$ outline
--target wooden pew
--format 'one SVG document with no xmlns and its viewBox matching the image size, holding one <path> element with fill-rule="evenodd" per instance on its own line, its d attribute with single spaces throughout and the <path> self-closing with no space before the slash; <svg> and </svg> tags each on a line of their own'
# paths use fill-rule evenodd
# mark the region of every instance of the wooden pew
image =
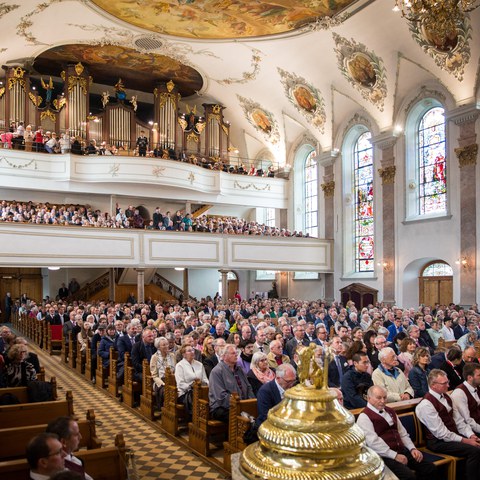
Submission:
<svg viewBox="0 0 480 480">
<path fill-rule="evenodd" d="M 457 341 L 455 340 L 450 341 L 446 341 L 442 338 L 439 338 L 438 343 L 438 349 L 439 351 L 443 351 L 447 350 L 451 347 L 457 344 Z"/>
<path fill-rule="evenodd" d="M 39 424 L 20 427 L 8 428 L 0 430 L 0 438 L 2 438 L 2 447 L 0 450 L 0 461 L 11 460 L 25 457 L 25 447 L 32 438 L 40 433 L 45 432 L 48 424 Z M 101 447 L 102 443 L 99 439 L 96 434 L 95 417 L 94 410 L 88 410 L 85 420 L 77 420 L 79 428 L 82 437 L 80 441 L 79 448 L 93 449 Z"/>
<path fill-rule="evenodd" d="M 53 325 L 47 324 L 47 335 L 46 346 L 47 352 L 51 355 L 57 355 L 62 353 L 62 346 L 65 342 L 63 335 L 63 325 Z"/>
<path fill-rule="evenodd" d="M 63 363 L 68 364 L 69 362 L 69 343 L 68 341 L 63 334 L 63 329 L 62 331 L 62 341 L 61 358 Z"/>
<path fill-rule="evenodd" d="M 86 370 L 86 359 L 87 355 L 86 353 L 89 349 L 90 351 L 90 346 L 88 345 L 86 349 L 83 353 L 82 355 L 81 346 L 77 340 L 77 345 L 76 350 L 77 354 L 76 363 L 75 367 L 78 373 L 84 375 Z"/>
<path fill-rule="evenodd" d="M 108 382 L 108 392 L 117 398 L 120 394 L 119 390 L 120 384 L 117 377 L 117 373 L 118 367 L 117 368 L 118 356 L 118 352 L 112 346 L 110 349 L 110 362 Z"/>
<path fill-rule="evenodd" d="M 84 373 L 87 379 L 90 381 L 92 380 L 92 353 L 90 344 L 87 348 L 86 353 L 85 368 Z"/>
<path fill-rule="evenodd" d="M 129 407 L 133 408 L 136 404 L 135 397 L 141 395 L 142 384 L 134 380 L 134 370 L 131 359 L 130 353 L 126 352 L 124 358 L 124 384 L 122 388 L 122 392 L 123 402 Z"/>
<path fill-rule="evenodd" d="M 6 387 L 4 388 L 0 388 L 0 396 L 7 394 L 13 394 L 19 399 L 20 403 L 29 403 L 28 392 L 28 387 Z M 57 391 L 57 386 L 56 377 L 51 377 L 50 383 L 52 387 L 53 402 L 58 399 Z"/>
<path fill-rule="evenodd" d="M 224 468 L 229 471 L 231 471 L 231 455 L 244 450 L 248 446 L 244 443 L 243 438 L 246 431 L 250 428 L 251 424 L 250 420 L 241 415 L 243 411 L 256 418 L 258 414 L 257 407 L 257 399 L 240 400 L 240 399 L 237 393 L 233 393 L 230 398 L 229 422 L 228 427 L 228 440 L 223 444 L 224 448 Z"/>
<path fill-rule="evenodd" d="M 143 376 L 142 393 L 140 397 L 140 410 L 143 415 L 151 420 L 155 420 L 154 410 L 155 412 L 155 400 L 153 396 L 153 380 L 150 374 L 150 366 L 148 360 L 144 358 L 143 363 Z"/>
<path fill-rule="evenodd" d="M 73 395 L 71 391 L 67 391 L 66 396 L 66 400 L 61 400 L 45 402 L 32 403 L 28 403 L 13 405 L 0 406 L 0 425 L 4 428 L 9 428 L 32 425 L 40 423 L 47 423 L 51 420 L 59 416 L 74 416 L 73 401 Z"/>
<path fill-rule="evenodd" d="M 404 413 L 413 412 L 418 404 L 423 398 L 414 398 L 412 399 L 396 402 L 387 403 L 387 406 L 393 409 L 398 415 Z M 349 410 L 354 416 L 356 419 L 363 410 L 362 408 L 355 409 Z"/>
<path fill-rule="evenodd" d="M 84 462 L 85 471 L 96 480 L 127 480 L 127 472 L 126 468 L 127 462 L 126 455 L 127 451 L 122 434 L 117 434 L 114 447 L 104 447 L 96 449 L 79 451 L 74 454 Z M 0 462 L 0 478 L 11 480 L 24 480 L 28 478 L 29 470 L 28 461 L 25 459 Z"/>
<path fill-rule="evenodd" d="M 98 355 L 98 350 L 99 344 L 97 344 L 97 358 L 96 381 L 96 386 L 100 387 L 101 388 L 107 388 L 107 382 L 109 377 L 110 367 L 103 367 L 103 358 L 99 356 Z"/>
<path fill-rule="evenodd" d="M 37 380 L 41 381 L 45 381 L 45 369 L 44 367 L 40 367 L 40 372 L 37 373 Z"/>
<path fill-rule="evenodd" d="M 69 332 L 68 343 L 68 348 L 69 352 L 68 359 L 68 363 L 71 368 L 74 369 L 76 368 L 77 352 L 77 340 L 74 336 L 72 332 Z"/>
<path fill-rule="evenodd" d="M 198 453 L 206 457 L 211 455 L 211 450 L 210 446 L 214 437 L 223 434 L 222 442 L 226 439 L 227 427 L 223 422 L 216 420 L 210 418 L 210 410 L 208 394 L 208 386 L 202 386 L 200 380 L 195 380 L 193 387 L 193 407 L 192 420 L 189 424 L 189 446 Z"/>
<path fill-rule="evenodd" d="M 179 433 L 179 424 L 186 421 L 186 414 L 184 405 L 177 402 L 178 398 L 178 394 L 174 372 L 167 368 L 165 374 L 164 404 L 162 408 L 161 426 L 166 431 L 172 435 L 177 436 Z"/>
</svg>

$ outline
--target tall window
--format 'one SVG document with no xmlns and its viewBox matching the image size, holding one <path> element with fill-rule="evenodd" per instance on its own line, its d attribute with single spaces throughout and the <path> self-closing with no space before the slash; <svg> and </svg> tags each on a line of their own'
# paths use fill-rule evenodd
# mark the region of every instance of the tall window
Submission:
<svg viewBox="0 0 480 480">
<path fill-rule="evenodd" d="M 371 142 L 371 134 L 367 131 L 360 135 L 354 146 L 353 171 L 353 177 L 355 208 L 354 218 L 355 272 L 360 273 L 374 271 L 374 220 L 373 201 L 374 197 L 373 186 L 374 171 L 373 164 L 373 150 Z"/>
<path fill-rule="evenodd" d="M 265 225 L 272 227 L 276 226 L 275 225 L 275 208 L 265 208 Z"/>
<path fill-rule="evenodd" d="M 425 215 L 446 212 L 447 205 L 446 204 L 447 189 L 446 184 L 446 159 L 445 126 L 444 109 L 440 107 L 434 107 L 427 111 L 421 119 L 417 133 L 418 157 L 419 162 L 418 166 L 419 202 L 419 215 Z"/>
<path fill-rule="evenodd" d="M 304 233 L 308 233 L 311 237 L 318 237 L 318 169 L 314 151 L 312 151 L 306 159 L 304 169 L 305 187 Z"/>
</svg>

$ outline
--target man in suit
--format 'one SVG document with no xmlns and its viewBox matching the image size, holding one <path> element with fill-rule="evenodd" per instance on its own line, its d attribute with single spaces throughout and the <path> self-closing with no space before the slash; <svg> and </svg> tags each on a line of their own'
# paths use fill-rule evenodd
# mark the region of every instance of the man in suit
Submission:
<svg viewBox="0 0 480 480">
<path fill-rule="evenodd" d="M 214 350 L 213 354 L 203 358 L 202 363 L 203 363 L 208 379 L 210 376 L 210 374 L 214 367 L 219 363 L 220 359 L 220 353 L 219 353 L 226 343 L 224 338 L 216 338 L 212 343 Z"/>
<path fill-rule="evenodd" d="M 138 148 L 138 152 L 139 156 L 141 156 L 145 157 L 146 155 L 148 144 L 148 139 L 145 135 L 145 132 L 142 130 L 139 137 L 137 138 L 136 145 Z"/>
<path fill-rule="evenodd" d="M 466 321 L 465 317 L 459 317 L 457 320 L 457 324 L 454 328 L 453 330 L 455 339 L 457 340 L 467 333 L 469 333 L 469 331 L 466 325 Z"/>
<path fill-rule="evenodd" d="M 285 345 L 285 349 L 286 353 L 290 358 L 291 361 L 294 360 L 294 355 L 299 345 L 300 346 L 308 346 L 310 342 L 308 340 L 305 335 L 305 325 L 298 325 L 293 329 L 294 333 L 294 337 L 287 341 Z"/>
<path fill-rule="evenodd" d="M 155 351 L 154 344 L 155 335 L 152 329 L 148 327 L 143 330 L 142 336 L 142 340 L 134 344 L 132 348 L 131 355 L 132 363 L 134 370 L 134 380 L 142 383 L 143 371 L 143 367 L 142 363 L 145 358 L 150 362 L 151 357 Z"/>
<path fill-rule="evenodd" d="M 63 334 L 67 343 L 69 340 L 69 334 L 72 333 L 72 337 L 74 342 L 76 341 L 77 334 L 81 331 L 81 327 L 77 323 L 82 319 L 81 315 L 77 314 L 73 311 L 70 312 L 70 317 L 68 321 L 64 323 L 63 328 Z"/>
<path fill-rule="evenodd" d="M 275 379 L 262 385 L 257 394 L 257 404 L 258 414 L 256 420 L 256 426 L 259 427 L 267 418 L 269 410 L 278 404 L 282 399 L 286 390 L 292 387 L 296 381 L 296 372 L 294 368 L 291 364 L 281 364 L 276 370 L 275 375 Z"/>
<path fill-rule="evenodd" d="M 58 313 L 56 312 L 54 307 L 50 307 L 47 314 L 45 318 L 46 323 L 52 325 L 63 325 L 62 321 Z"/>
<path fill-rule="evenodd" d="M 30 469 L 29 479 L 34 480 L 47 480 L 52 476 L 65 469 L 65 452 L 62 444 L 59 440 L 57 435 L 52 433 L 40 433 L 29 442 L 26 448 L 26 456 Z"/>
<path fill-rule="evenodd" d="M 65 284 L 66 283 L 62 283 L 60 289 L 59 287 L 58 296 L 60 300 L 65 300 L 69 295 L 69 291 Z"/>
<path fill-rule="evenodd" d="M 446 351 L 448 352 L 441 352 L 436 354 L 431 357 L 430 367 L 436 369 L 440 369 L 444 371 L 448 378 L 451 389 L 454 389 L 461 384 L 463 380 L 460 373 L 455 369 L 462 361 L 462 352 L 459 347 L 453 346 Z"/>
<path fill-rule="evenodd" d="M 412 480 L 419 478 L 439 479 L 436 467 L 431 463 L 423 460 L 423 455 L 415 446 L 394 410 L 386 406 L 387 392 L 383 387 L 371 386 L 367 393 L 368 404 L 358 418 L 357 423 L 364 433 L 367 446 L 381 456 L 384 462 L 400 480 Z M 414 472 L 418 474 L 417 478 Z"/>
<path fill-rule="evenodd" d="M 331 387 L 340 388 L 344 373 L 345 373 L 348 367 L 348 363 L 345 356 L 341 355 L 343 348 L 343 344 L 339 336 L 335 334 L 332 338 L 330 345 L 330 347 L 334 354 L 333 360 L 329 363 L 328 368 L 328 386 Z"/>
</svg>

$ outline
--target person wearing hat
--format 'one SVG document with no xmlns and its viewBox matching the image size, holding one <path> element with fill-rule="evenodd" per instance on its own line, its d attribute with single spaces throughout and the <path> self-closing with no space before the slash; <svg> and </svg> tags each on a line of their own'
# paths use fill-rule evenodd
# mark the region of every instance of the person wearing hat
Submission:
<svg viewBox="0 0 480 480">
<path fill-rule="evenodd" d="M 106 334 L 101 338 L 100 345 L 98 350 L 98 354 L 102 359 L 102 364 L 105 369 L 109 366 L 110 356 L 110 346 L 115 348 L 116 340 L 118 335 L 114 324 L 109 324 L 106 329 Z"/>
</svg>

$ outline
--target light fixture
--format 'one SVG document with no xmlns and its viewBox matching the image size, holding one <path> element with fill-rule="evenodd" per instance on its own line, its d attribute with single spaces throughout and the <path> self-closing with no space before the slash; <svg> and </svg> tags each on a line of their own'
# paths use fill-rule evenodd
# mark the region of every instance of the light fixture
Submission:
<svg viewBox="0 0 480 480">
<path fill-rule="evenodd" d="M 174 269 L 177 271 L 183 271 L 186 269 L 183 267 L 175 267 Z"/>
<path fill-rule="evenodd" d="M 48 267 L 48 270 L 52 271 L 56 271 L 60 270 L 60 267 Z"/>
<path fill-rule="evenodd" d="M 461 266 L 465 269 L 467 269 L 469 265 L 467 258 L 465 256 L 460 259 L 458 259 L 455 263 L 460 266 Z"/>
<path fill-rule="evenodd" d="M 382 267 L 384 271 L 389 271 L 390 269 L 390 264 L 386 261 L 379 261 L 378 263 L 377 261 L 377 266 Z"/>
<path fill-rule="evenodd" d="M 480 6 L 479 0 L 395 0 L 394 12 L 400 12 L 402 16 L 409 21 L 417 24 L 419 30 L 423 30 L 426 35 L 435 39 L 435 43 L 445 44 L 449 39 L 456 38 L 457 34 L 457 25 L 462 22 L 466 14 Z"/>
</svg>

